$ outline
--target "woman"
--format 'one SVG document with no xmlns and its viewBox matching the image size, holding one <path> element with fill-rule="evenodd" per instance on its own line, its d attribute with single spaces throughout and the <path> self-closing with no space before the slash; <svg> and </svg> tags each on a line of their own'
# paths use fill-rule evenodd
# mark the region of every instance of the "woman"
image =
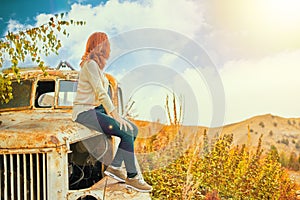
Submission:
<svg viewBox="0 0 300 200">
<path fill-rule="evenodd" d="M 120 142 L 117 151 L 113 160 L 104 173 L 109 176 L 121 182 L 125 182 L 126 186 L 141 192 L 150 192 L 153 188 L 149 185 L 138 175 L 135 162 L 134 147 L 134 141 L 137 135 L 138 131 L 137 127 L 132 123 L 119 115 L 110 98 L 108 91 L 109 83 L 103 72 L 106 62 L 110 54 L 110 44 L 107 35 L 101 32 L 94 32 L 88 39 L 85 52 L 80 63 L 81 68 L 78 82 L 77 93 L 74 101 L 72 119 L 77 122 L 110 136 L 116 136 L 120 138 Z M 120 168 L 124 160 L 127 176 L 127 178 Z"/>
</svg>

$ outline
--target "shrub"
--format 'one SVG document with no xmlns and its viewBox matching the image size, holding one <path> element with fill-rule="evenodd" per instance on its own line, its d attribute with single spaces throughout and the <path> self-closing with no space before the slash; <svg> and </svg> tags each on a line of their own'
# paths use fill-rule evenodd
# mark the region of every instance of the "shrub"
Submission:
<svg viewBox="0 0 300 200">
<path fill-rule="evenodd" d="M 292 170 L 297 171 L 300 169 L 300 164 L 296 153 L 294 152 L 293 151 L 290 155 L 288 163 L 288 166 L 287 167 Z"/>
<path fill-rule="evenodd" d="M 289 159 L 285 152 L 281 152 L 280 155 L 279 160 L 282 166 L 287 168 L 289 164 Z"/>
<path fill-rule="evenodd" d="M 287 138 L 283 138 L 280 142 L 288 146 L 289 144 L 289 140 Z"/>
<path fill-rule="evenodd" d="M 153 199 L 206 199 L 205 195 L 214 194 L 218 194 L 218 198 L 223 199 L 295 199 L 295 184 L 289 178 L 286 171 L 280 165 L 278 151 L 274 147 L 263 155 L 261 147 L 261 136 L 257 148 L 253 149 L 245 145 L 239 146 L 232 146 L 233 135 L 226 135 L 217 139 L 210 149 L 209 153 L 202 154 L 202 142 L 197 142 L 182 155 L 168 165 L 164 167 L 145 172 L 144 177 L 146 181 L 153 185 L 154 190 L 151 194 Z"/>
<path fill-rule="evenodd" d="M 265 127 L 264 122 L 261 121 L 259 124 L 259 127 L 260 125 L 263 129 Z"/>
<path fill-rule="evenodd" d="M 295 143 L 295 148 L 298 149 L 300 149 L 300 141 L 297 141 L 296 145 Z"/>
<path fill-rule="evenodd" d="M 273 131 L 271 129 L 269 132 L 269 136 L 273 136 Z"/>
</svg>

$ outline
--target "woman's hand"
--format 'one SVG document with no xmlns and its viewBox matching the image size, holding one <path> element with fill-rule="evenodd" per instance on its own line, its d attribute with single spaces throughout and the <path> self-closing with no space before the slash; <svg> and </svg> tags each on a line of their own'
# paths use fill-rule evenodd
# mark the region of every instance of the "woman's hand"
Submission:
<svg viewBox="0 0 300 200">
<path fill-rule="evenodd" d="M 120 116 L 117 112 L 115 108 L 111 113 L 110 113 L 113 118 L 118 122 L 119 122 L 120 126 L 120 129 L 121 131 L 124 126 L 124 130 L 127 131 L 127 126 L 132 132 L 133 128 L 132 125 L 127 121 Z"/>
</svg>

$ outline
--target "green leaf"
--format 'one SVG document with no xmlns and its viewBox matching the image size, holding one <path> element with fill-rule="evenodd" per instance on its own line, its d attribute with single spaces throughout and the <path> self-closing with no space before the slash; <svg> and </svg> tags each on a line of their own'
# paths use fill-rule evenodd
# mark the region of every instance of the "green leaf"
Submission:
<svg viewBox="0 0 300 200">
<path fill-rule="evenodd" d="M 79 25 L 85 24 L 85 22 L 75 21 L 71 19 L 67 21 L 57 19 L 60 15 L 61 19 L 68 13 L 62 13 L 56 14 L 50 18 L 48 22 L 38 27 L 28 29 L 14 33 L 8 31 L 5 37 L 0 39 L 0 67 L 2 66 L 4 61 L 9 61 L 19 83 L 20 74 L 18 66 L 19 62 L 25 60 L 27 55 L 31 61 L 37 63 L 42 69 L 44 65 L 43 61 L 39 55 L 43 55 L 48 56 L 52 53 L 58 54 L 58 50 L 60 49 L 62 45 L 56 33 L 55 28 L 60 33 L 63 25 L 69 26 L 70 24 Z M 10 82 L 6 82 L 6 80 L 0 73 L 0 96 L 3 97 L 2 102 L 7 102 L 7 99 L 10 99 L 10 92 L 12 92 L 12 87 L 8 86 L 12 83 Z M 68 37 L 70 35 L 65 28 L 63 34 Z"/>
</svg>

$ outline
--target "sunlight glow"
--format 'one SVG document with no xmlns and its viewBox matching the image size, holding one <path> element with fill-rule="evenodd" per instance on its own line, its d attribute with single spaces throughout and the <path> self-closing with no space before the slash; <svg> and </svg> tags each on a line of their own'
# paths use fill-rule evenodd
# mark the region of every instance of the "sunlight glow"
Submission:
<svg viewBox="0 0 300 200">
<path fill-rule="evenodd" d="M 271 17 L 279 23 L 281 27 L 288 27 L 295 26 L 295 23 L 300 21 L 300 11 L 299 13 L 300 7 L 300 1 L 298 0 L 268 0 L 266 6 L 268 7 L 270 14 L 269 16 Z"/>
</svg>

